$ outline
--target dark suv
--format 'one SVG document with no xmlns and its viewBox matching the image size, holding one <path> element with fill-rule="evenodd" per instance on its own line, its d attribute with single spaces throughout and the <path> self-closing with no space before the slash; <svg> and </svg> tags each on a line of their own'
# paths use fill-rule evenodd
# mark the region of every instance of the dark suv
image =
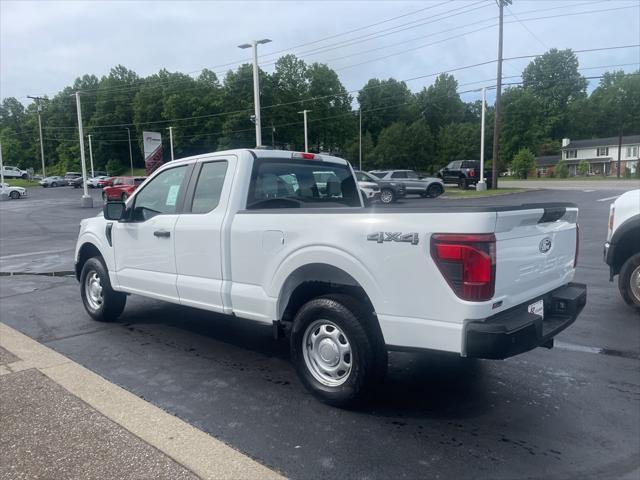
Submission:
<svg viewBox="0 0 640 480">
<path fill-rule="evenodd" d="M 373 174 L 356 170 L 354 172 L 359 183 L 360 182 L 374 182 L 380 187 L 380 193 L 379 200 L 383 203 L 387 204 L 395 202 L 398 199 L 406 196 L 406 185 L 402 182 L 383 180 Z"/>
<path fill-rule="evenodd" d="M 476 185 L 480 178 L 480 162 L 476 160 L 457 160 L 451 162 L 438 172 L 438 177 L 442 179 L 445 184 L 457 184 L 461 188 L 465 189 L 472 185 Z M 484 176 L 487 187 L 491 188 L 492 170 L 487 168 L 485 164 Z"/>
</svg>

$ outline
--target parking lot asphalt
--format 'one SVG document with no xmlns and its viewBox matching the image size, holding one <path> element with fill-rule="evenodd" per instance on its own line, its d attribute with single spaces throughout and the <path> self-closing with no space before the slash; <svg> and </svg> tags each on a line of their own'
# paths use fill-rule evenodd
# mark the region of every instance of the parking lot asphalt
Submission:
<svg viewBox="0 0 640 480">
<path fill-rule="evenodd" d="M 541 190 L 481 199 L 408 199 L 403 203 L 408 207 L 434 202 L 441 205 L 480 204 L 513 204 L 549 201 L 572 201 L 580 206 L 581 245 L 576 280 L 589 285 L 588 304 L 576 323 L 560 335 L 553 350 L 538 349 L 504 361 L 480 361 L 433 353 L 391 353 L 389 376 L 379 393 L 356 410 L 340 410 L 320 404 L 304 391 L 289 363 L 287 341 L 272 341 L 270 329 L 241 320 L 131 296 L 121 320 L 108 325 L 92 322 L 82 308 L 76 278 L 29 275 L 0 276 L 0 320 L 132 392 L 291 478 L 636 478 L 640 477 L 640 316 L 623 303 L 601 257 L 610 201 L 620 190 L 582 190 Z M 63 272 L 71 269 L 73 248 L 80 218 L 96 214 L 99 209 L 80 209 L 80 191 L 62 188 L 45 190 L 31 189 L 31 198 L 0 203 L 0 272 Z"/>
</svg>

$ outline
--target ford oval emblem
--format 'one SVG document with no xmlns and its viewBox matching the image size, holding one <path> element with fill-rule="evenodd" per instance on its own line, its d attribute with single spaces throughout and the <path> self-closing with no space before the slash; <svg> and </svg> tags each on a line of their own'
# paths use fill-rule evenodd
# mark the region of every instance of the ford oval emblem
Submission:
<svg viewBox="0 0 640 480">
<path fill-rule="evenodd" d="M 552 246 L 552 242 L 550 238 L 549 237 L 545 237 L 540 241 L 539 246 L 539 251 L 542 253 L 546 253 L 550 250 Z"/>
</svg>

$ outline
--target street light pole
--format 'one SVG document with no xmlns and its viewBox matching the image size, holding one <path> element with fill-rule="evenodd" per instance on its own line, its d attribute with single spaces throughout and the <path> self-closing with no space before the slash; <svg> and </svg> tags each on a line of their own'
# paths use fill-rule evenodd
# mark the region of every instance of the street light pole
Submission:
<svg viewBox="0 0 640 480">
<path fill-rule="evenodd" d="M 92 151 L 92 140 L 91 142 L 92 135 L 88 135 L 89 147 L 90 158 L 91 176 L 92 178 L 95 177 L 94 172 L 94 167 Z"/>
<path fill-rule="evenodd" d="M 480 150 L 481 148 L 480 157 L 480 180 L 476 186 L 476 190 L 481 191 L 486 190 L 487 187 L 484 176 L 485 134 L 485 122 L 486 100 L 486 88 L 482 86 L 482 98 L 481 121 L 481 131 Z"/>
<path fill-rule="evenodd" d="M 87 178 L 86 163 L 84 147 L 84 141 L 82 119 L 80 96 L 80 91 L 75 93 L 78 121 L 79 137 L 83 183 L 83 195 L 81 201 L 81 207 L 92 208 L 93 206 L 93 198 L 88 194 L 87 185 Z"/>
<path fill-rule="evenodd" d="M 41 153 L 42 173 L 43 178 L 46 177 L 45 164 L 43 141 L 42 129 L 41 118 L 40 105 L 39 101 L 42 100 L 42 97 L 27 96 L 27 98 L 31 98 L 35 101 L 37 109 L 38 121 L 39 128 L 40 146 Z"/>
<path fill-rule="evenodd" d="M 131 176 L 133 176 L 133 167 L 132 150 L 131 141 L 130 130 L 131 129 L 127 128 L 126 129 L 128 133 L 128 141 L 130 157 L 130 162 Z"/>
<path fill-rule="evenodd" d="M 2 153 L 2 148 L 0 143 L 0 184 L 2 184 L 0 190 L 1 190 L 0 197 L 0 201 L 5 201 L 9 199 L 8 190 L 5 191 L 4 186 L 4 179 Z"/>
<path fill-rule="evenodd" d="M 256 141 L 256 147 L 262 147 L 261 130 L 260 103 L 259 78 L 259 72 L 257 50 L 257 45 L 271 42 L 271 39 L 262 39 L 260 40 L 254 40 L 248 43 L 237 46 L 242 49 L 251 48 L 253 49 L 253 77 L 254 97 L 255 119 Z"/>
<path fill-rule="evenodd" d="M 169 126 L 171 127 L 168 127 L 170 139 L 170 145 L 171 161 L 174 161 L 174 157 L 173 140 L 172 129 L 173 127 Z"/>
<path fill-rule="evenodd" d="M 297 113 L 299 113 L 303 114 L 304 122 L 304 144 L 305 152 L 309 153 L 308 152 L 308 138 L 307 117 L 307 113 L 312 112 L 309 110 L 304 110 Z"/>
<path fill-rule="evenodd" d="M 359 109 L 359 169 L 361 172 L 362 168 L 362 115 L 361 106 Z"/>
</svg>

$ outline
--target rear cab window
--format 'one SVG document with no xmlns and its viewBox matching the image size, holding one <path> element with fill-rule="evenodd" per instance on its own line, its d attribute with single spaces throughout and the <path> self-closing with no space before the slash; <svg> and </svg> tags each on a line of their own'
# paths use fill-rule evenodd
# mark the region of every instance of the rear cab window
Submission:
<svg viewBox="0 0 640 480">
<path fill-rule="evenodd" d="M 246 206 L 247 210 L 283 208 L 326 208 L 361 207 L 359 192 L 354 178 L 348 165 L 324 161 L 308 160 L 303 161 L 287 159 L 257 159 L 254 163 Z"/>
</svg>

